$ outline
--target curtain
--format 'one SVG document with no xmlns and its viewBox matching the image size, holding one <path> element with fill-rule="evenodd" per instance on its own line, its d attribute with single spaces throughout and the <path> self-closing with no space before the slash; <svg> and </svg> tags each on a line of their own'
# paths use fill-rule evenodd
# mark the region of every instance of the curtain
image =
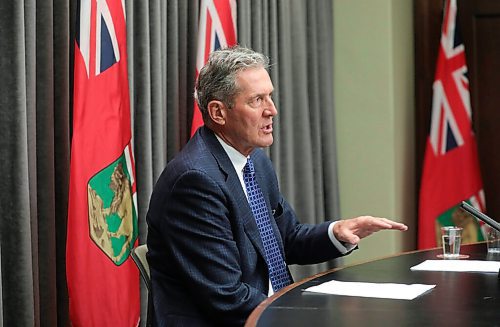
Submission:
<svg viewBox="0 0 500 327">
<path fill-rule="evenodd" d="M 0 121 L 0 249 L 0 326 L 69 326 L 65 268 L 65 252 L 72 109 L 74 33 L 76 0 L 32 1 L 2 1 L 0 5 Z M 335 153 L 335 139 L 332 78 L 333 72 L 332 0 L 238 0 L 238 41 L 242 44 L 270 56 L 272 65 L 270 72 L 275 88 L 275 101 L 279 113 L 275 120 L 275 143 L 267 150 L 275 166 L 283 194 L 293 206 L 302 222 L 313 223 L 337 218 L 339 213 Z M 140 242 L 144 243 L 147 236 L 145 217 L 151 192 L 156 180 L 166 164 L 188 141 L 192 114 L 198 8 L 198 1 L 168 0 L 126 1 L 129 72 L 140 226 L 139 231 Z M 317 266 L 291 267 L 295 280 L 326 269 L 327 264 Z"/>
<path fill-rule="evenodd" d="M 23 1 L 0 1 L 0 75 L 2 79 L 0 86 L 0 142 L 1 156 L 0 160 L 1 214 L 0 220 L 1 296 L 2 306 L 0 310 L 3 324 L 7 326 L 30 326 L 34 325 L 57 326 L 58 321 L 67 321 L 67 300 L 64 262 L 67 206 L 67 192 L 69 164 L 70 71 L 69 62 L 69 2 L 64 0 L 44 1 L 27 0 Z"/>
</svg>

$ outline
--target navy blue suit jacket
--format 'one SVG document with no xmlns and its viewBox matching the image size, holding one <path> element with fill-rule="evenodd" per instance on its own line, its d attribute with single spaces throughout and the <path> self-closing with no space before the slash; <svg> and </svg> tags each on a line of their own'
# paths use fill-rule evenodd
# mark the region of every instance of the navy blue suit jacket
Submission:
<svg viewBox="0 0 500 327">
<path fill-rule="evenodd" d="M 167 166 L 156 183 L 151 199 L 147 216 L 148 228 L 148 257 L 152 280 L 152 296 L 156 326 L 169 326 L 243 325 L 252 310 L 268 296 L 269 277 L 262 244 L 256 224 L 238 176 L 229 158 L 211 130 L 202 126 L 184 148 Z M 258 149 L 251 154 L 255 166 L 256 176 L 265 198 L 272 218 L 271 222 L 287 264 L 308 264 L 321 262 L 341 255 L 329 239 L 327 231 L 330 221 L 315 225 L 301 224 L 297 221 L 295 213 L 280 193 L 277 178 L 271 162 L 262 150 Z"/>
</svg>

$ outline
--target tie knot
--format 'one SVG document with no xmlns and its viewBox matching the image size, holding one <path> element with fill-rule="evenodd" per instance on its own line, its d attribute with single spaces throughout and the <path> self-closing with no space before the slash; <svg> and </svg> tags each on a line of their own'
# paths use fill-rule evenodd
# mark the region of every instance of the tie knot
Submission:
<svg viewBox="0 0 500 327">
<path fill-rule="evenodd" d="M 246 165 L 245 165 L 243 170 L 244 174 L 254 174 L 255 171 L 254 168 L 253 162 L 250 157 L 247 160 L 247 161 Z"/>
</svg>

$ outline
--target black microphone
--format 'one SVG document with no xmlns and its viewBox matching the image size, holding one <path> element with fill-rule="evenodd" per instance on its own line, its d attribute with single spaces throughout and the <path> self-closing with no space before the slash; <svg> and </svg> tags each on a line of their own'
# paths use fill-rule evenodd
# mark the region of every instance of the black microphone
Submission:
<svg viewBox="0 0 500 327">
<path fill-rule="evenodd" d="M 494 220 L 485 214 L 481 212 L 471 205 L 464 201 L 463 200 L 461 204 L 460 205 L 461 208 L 466 211 L 470 214 L 478 219 L 482 220 L 484 222 L 489 226 L 497 230 L 498 231 L 500 231 L 500 223 Z"/>
</svg>

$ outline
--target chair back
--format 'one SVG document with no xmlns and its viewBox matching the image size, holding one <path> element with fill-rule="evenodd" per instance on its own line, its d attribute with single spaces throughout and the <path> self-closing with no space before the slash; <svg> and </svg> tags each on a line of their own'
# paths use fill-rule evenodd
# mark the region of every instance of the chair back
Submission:
<svg viewBox="0 0 500 327">
<path fill-rule="evenodd" d="M 146 244 L 135 247 L 131 252 L 132 258 L 139 270 L 142 278 L 146 286 L 149 294 L 151 290 L 151 281 L 149 265 L 147 261 L 146 256 L 148 249 Z"/>
</svg>

